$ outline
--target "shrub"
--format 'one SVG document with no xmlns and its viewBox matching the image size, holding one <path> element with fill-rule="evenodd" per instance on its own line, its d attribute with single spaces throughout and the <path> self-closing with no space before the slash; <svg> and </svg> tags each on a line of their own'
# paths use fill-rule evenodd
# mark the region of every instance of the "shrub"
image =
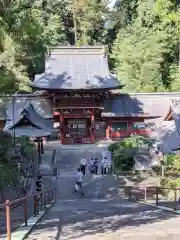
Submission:
<svg viewBox="0 0 180 240">
<path fill-rule="evenodd" d="M 12 147 L 12 138 L 11 134 L 8 134 L 10 133 L 4 131 L 0 131 L 0 156 L 1 160 L 4 159 L 2 160 L 6 160 L 7 155 Z"/>
<path fill-rule="evenodd" d="M 19 175 L 17 167 L 13 166 L 10 160 L 12 147 L 12 138 L 10 134 L 2 131 L 1 133 L 0 131 L 0 194 L 2 199 L 0 200 L 3 200 L 4 192 L 5 192 L 7 187 L 9 186 L 16 185 L 19 179 Z"/>
<path fill-rule="evenodd" d="M 113 143 L 109 145 L 108 150 L 112 153 L 117 150 L 119 149 L 121 143 L 119 142 L 115 143 Z"/>
<path fill-rule="evenodd" d="M 180 188 L 180 179 L 178 178 L 174 179 L 170 178 L 164 178 L 166 179 L 162 179 L 161 182 L 161 186 L 165 187 L 166 188 L 171 188 L 173 189 Z M 162 192 L 169 200 L 174 200 L 174 194 L 175 194 L 174 190 L 168 189 L 163 189 Z M 179 199 L 180 195 L 180 191 L 177 191 L 177 196 Z"/>
<path fill-rule="evenodd" d="M 16 140 L 17 145 L 18 143 L 20 144 L 22 148 L 20 149 L 22 150 L 21 154 L 24 155 L 24 154 L 27 155 L 29 153 L 31 153 L 35 151 L 36 147 L 35 148 L 35 143 L 28 138 L 30 137 L 24 136 L 20 136 L 22 137 L 17 137 Z"/>
<path fill-rule="evenodd" d="M 164 158 L 164 160 L 167 166 L 172 166 L 174 161 L 176 157 L 176 155 L 174 154 L 168 154 L 170 155 L 166 155 Z"/>
<path fill-rule="evenodd" d="M 125 148 L 121 148 L 116 151 L 113 157 L 114 164 L 116 169 L 118 169 L 124 171 L 132 170 L 132 169 L 134 165 L 134 156 L 136 152 L 136 149 L 135 148 L 123 147 Z"/>
<path fill-rule="evenodd" d="M 19 175 L 17 167 L 14 166 L 10 164 L 4 163 L 6 164 L 0 164 L 0 174 L 1 178 L 0 185 L 1 190 L 3 188 L 5 188 L 10 185 L 16 185 L 16 183 L 17 183 L 19 179 Z"/>
<path fill-rule="evenodd" d="M 165 177 L 167 178 L 161 180 L 161 186 L 174 189 L 175 188 L 180 188 L 180 180 L 179 176 L 180 172 L 180 155 L 178 154 L 171 154 L 166 156 L 167 169 L 167 173 L 169 173 L 169 177 Z M 169 189 L 167 190 L 163 190 L 164 196 L 165 194 L 168 198 L 169 199 L 174 199 L 174 191 Z M 180 197 L 180 191 L 177 192 L 178 197 Z"/>
<path fill-rule="evenodd" d="M 134 165 L 134 156 L 136 152 L 137 148 L 137 144 L 136 137 L 132 137 L 134 136 L 127 138 L 120 142 L 111 144 L 108 149 L 112 154 L 112 158 L 114 163 L 115 169 L 121 170 L 124 171 L 132 170 L 132 169 Z"/>
<path fill-rule="evenodd" d="M 148 138 L 137 135 L 132 135 L 129 137 L 124 139 L 123 141 L 116 143 L 111 144 L 108 149 L 112 154 L 112 158 L 114 162 L 114 165 L 116 169 L 125 170 L 132 170 L 132 169 L 134 165 L 134 156 L 136 153 L 139 146 L 143 146 L 142 147 L 153 144 L 153 141 Z"/>
</svg>

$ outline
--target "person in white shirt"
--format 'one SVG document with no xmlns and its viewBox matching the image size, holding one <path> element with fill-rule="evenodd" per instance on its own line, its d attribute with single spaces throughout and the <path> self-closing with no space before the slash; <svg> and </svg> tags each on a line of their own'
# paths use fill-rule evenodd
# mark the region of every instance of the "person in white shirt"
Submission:
<svg viewBox="0 0 180 240">
<path fill-rule="evenodd" d="M 82 195 L 84 195 L 83 190 L 82 181 L 83 183 L 83 173 L 82 173 L 80 168 L 78 168 L 78 171 L 76 175 L 76 179 L 75 190 L 76 191 L 79 189 Z"/>
<path fill-rule="evenodd" d="M 90 174 L 92 174 L 93 160 L 93 158 L 92 158 L 88 160 L 88 169 Z"/>
<path fill-rule="evenodd" d="M 81 171 L 83 174 L 84 176 L 85 174 L 86 167 L 87 163 L 87 160 L 85 159 L 81 159 L 80 163 L 80 167 Z"/>
<path fill-rule="evenodd" d="M 104 175 L 106 174 L 107 162 L 107 157 L 104 157 L 104 159 L 102 159 L 101 164 L 101 174 Z"/>
</svg>

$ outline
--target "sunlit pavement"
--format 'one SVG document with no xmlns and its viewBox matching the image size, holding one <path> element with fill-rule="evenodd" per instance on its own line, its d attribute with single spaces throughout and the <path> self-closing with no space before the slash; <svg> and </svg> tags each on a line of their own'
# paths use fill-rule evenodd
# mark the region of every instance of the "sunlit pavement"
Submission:
<svg viewBox="0 0 180 240">
<path fill-rule="evenodd" d="M 86 183 L 84 187 L 85 196 L 84 197 L 77 193 L 73 193 L 73 191 L 75 180 L 75 173 L 81 157 L 91 153 L 89 150 L 85 151 L 69 150 L 61 152 L 61 159 L 58 163 L 60 174 L 57 180 L 57 202 L 44 217 L 40 223 L 36 226 L 31 234 L 28 238 L 30 240 L 71 240 L 75 239 L 84 240 L 138 240 L 142 238 L 149 240 L 180 240 L 180 232 L 179 228 L 180 216 L 174 215 L 161 210 L 149 207 L 145 205 L 134 203 L 121 199 L 122 191 L 119 187 L 119 185 L 123 184 L 123 177 L 120 182 L 112 176 L 99 176 L 91 178 L 90 175 L 84 179 Z M 96 152 L 100 157 L 100 152 Z"/>
</svg>

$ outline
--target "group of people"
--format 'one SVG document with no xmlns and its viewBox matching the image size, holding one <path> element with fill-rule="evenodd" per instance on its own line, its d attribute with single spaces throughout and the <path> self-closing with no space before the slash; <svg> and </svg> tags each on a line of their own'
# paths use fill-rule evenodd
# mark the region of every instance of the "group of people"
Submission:
<svg viewBox="0 0 180 240">
<path fill-rule="evenodd" d="M 111 163 L 108 159 L 107 157 L 104 157 L 100 163 L 97 157 L 96 158 L 92 159 L 94 158 L 88 159 L 90 160 L 84 158 L 80 160 L 80 166 L 76 175 L 76 179 L 75 190 L 76 191 L 80 190 L 81 194 L 84 195 L 83 190 L 83 183 L 82 185 L 83 180 L 83 176 L 87 175 L 86 174 L 87 169 L 91 175 L 93 174 L 97 175 L 100 168 L 100 170 L 102 175 L 109 174 L 107 173 L 112 173 L 112 167 Z"/>
<path fill-rule="evenodd" d="M 99 162 L 98 158 L 94 158 L 94 159 L 92 158 L 88 160 L 86 159 L 81 159 L 80 164 L 80 169 L 84 176 L 86 172 L 86 169 L 88 169 L 88 170 L 91 175 L 93 174 L 97 175 L 100 168 L 100 170 L 102 175 L 104 175 L 108 173 L 111 173 L 112 171 L 112 167 L 111 162 L 107 159 L 109 158 L 105 157 L 100 161 L 102 162 Z"/>
</svg>

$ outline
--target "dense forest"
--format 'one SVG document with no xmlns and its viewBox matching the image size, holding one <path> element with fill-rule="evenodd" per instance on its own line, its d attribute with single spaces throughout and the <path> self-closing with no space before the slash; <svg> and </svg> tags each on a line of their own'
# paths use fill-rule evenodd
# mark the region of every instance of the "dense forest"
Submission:
<svg viewBox="0 0 180 240">
<path fill-rule="evenodd" d="M 0 0 L 0 89 L 1 93 L 9 93 L 17 91 L 28 91 L 28 82 L 33 79 L 35 73 L 40 73 L 44 71 L 44 63 L 45 55 L 51 47 L 59 44 L 64 45 L 93 45 L 102 44 L 107 46 L 111 71 L 117 74 L 118 78 L 121 83 L 125 84 L 124 91 L 137 92 L 172 91 L 180 91 L 180 12 L 179 8 L 180 4 L 177 0 L 117 0 L 115 5 L 109 9 L 108 5 L 108 1 L 102 0 Z"/>
</svg>

